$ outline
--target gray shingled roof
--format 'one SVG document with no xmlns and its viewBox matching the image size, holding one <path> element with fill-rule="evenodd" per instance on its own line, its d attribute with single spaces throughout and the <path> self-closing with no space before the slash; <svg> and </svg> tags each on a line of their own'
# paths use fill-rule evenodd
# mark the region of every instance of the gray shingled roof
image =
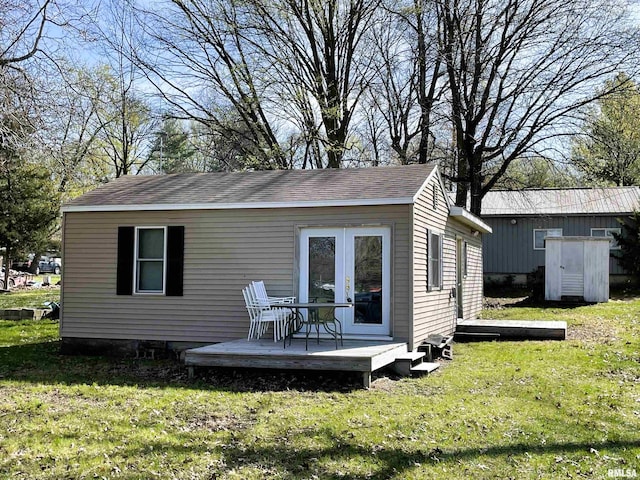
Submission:
<svg viewBox="0 0 640 480">
<path fill-rule="evenodd" d="M 640 208 L 640 187 L 633 186 L 631 187 L 592 188 L 548 189 L 537 189 L 517 191 L 491 191 L 482 199 L 482 216 L 517 215 L 551 215 L 612 214 L 628 213 Z"/>
<path fill-rule="evenodd" d="M 369 203 L 379 199 L 383 203 L 391 200 L 412 199 L 435 168 L 432 164 L 403 166 L 354 169 L 292 170 L 196 174 L 179 174 L 155 176 L 124 176 L 66 203 L 64 208 L 70 210 L 81 207 L 90 207 L 168 205 L 176 206 L 205 204 L 210 205 L 279 204 L 321 202 L 362 202 Z"/>
</svg>

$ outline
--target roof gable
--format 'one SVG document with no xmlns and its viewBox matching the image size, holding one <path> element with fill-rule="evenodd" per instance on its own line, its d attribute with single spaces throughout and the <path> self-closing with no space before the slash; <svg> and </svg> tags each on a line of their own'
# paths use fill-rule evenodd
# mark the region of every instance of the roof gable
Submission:
<svg viewBox="0 0 640 480">
<path fill-rule="evenodd" d="M 422 185 L 418 191 L 414 195 L 412 200 L 415 203 L 419 197 L 423 194 L 424 190 L 430 185 L 432 185 L 432 180 L 436 182 L 437 187 L 438 187 L 446 203 L 447 209 L 450 209 L 452 203 L 446 188 L 443 180 L 437 168 L 434 168 L 424 181 Z"/>
<path fill-rule="evenodd" d="M 65 204 L 63 211 L 95 211 L 187 209 L 258 208 L 392 204 L 410 204 L 436 170 L 435 165 L 410 165 L 405 166 L 352 169 L 290 170 L 246 172 L 226 172 L 203 174 L 183 174 L 152 176 L 127 176 L 117 179 Z"/>
<path fill-rule="evenodd" d="M 515 191 L 491 191 L 486 194 L 482 203 L 482 216 L 535 215 L 574 215 L 617 214 L 628 213 L 640 208 L 640 186 L 626 187 L 592 188 L 548 189 L 538 189 Z"/>
</svg>

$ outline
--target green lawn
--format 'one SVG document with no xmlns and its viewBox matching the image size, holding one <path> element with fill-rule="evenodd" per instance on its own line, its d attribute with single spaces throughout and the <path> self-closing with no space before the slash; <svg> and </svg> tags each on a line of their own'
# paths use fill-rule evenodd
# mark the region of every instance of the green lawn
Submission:
<svg viewBox="0 0 640 480">
<path fill-rule="evenodd" d="M 60 297 L 60 287 L 42 287 L 44 288 L 22 289 L 17 289 L 8 294 L 6 293 L 0 294 L 0 309 L 18 308 L 25 307 L 45 308 L 43 304 L 47 301 L 59 301 Z"/>
<path fill-rule="evenodd" d="M 197 381 L 189 382 L 182 367 L 170 360 L 156 361 L 118 360 L 95 357 L 67 357 L 58 355 L 57 326 L 52 322 L 0 322 L 0 478 L 200 478 L 204 479 L 315 478 L 382 479 L 443 478 L 608 478 L 608 469 L 634 469 L 640 476 L 640 298 L 601 305 L 563 309 L 511 308 L 487 312 L 488 317 L 565 319 L 569 323 L 571 340 L 563 342 L 509 342 L 454 345 L 454 359 L 429 377 L 402 379 L 380 376 L 369 391 L 359 390 L 357 378 L 320 374 L 295 374 L 254 371 L 210 371 Z M 9 296 L 22 303 L 19 293 Z"/>
</svg>

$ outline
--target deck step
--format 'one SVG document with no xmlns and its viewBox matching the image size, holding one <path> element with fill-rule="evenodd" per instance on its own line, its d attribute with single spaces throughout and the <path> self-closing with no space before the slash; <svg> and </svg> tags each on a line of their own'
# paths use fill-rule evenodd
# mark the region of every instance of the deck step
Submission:
<svg viewBox="0 0 640 480">
<path fill-rule="evenodd" d="M 411 351 L 396 356 L 395 361 L 393 365 L 394 370 L 400 375 L 405 376 L 409 376 L 414 368 L 418 365 L 421 364 L 425 356 L 425 352 Z"/>
<path fill-rule="evenodd" d="M 440 367 L 440 364 L 435 362 L 423 362 L 411 367 L 411 373 L 426 373 L 428 374 L 436 370 Z"/>
<path fill-rule="evenodd" d="M 396 357 L 396 362 L 399 361 L 408 361 L 413 362 L 417 360 L 421 359 L 425 356 L 425 352 L 413 351 L 412 352 L 408 352 L 403 354 Z"/>
<path fill-rule="evenodd" d="M 486 333 L 464 332 L 455 332 L 454 339 L 458 342 L 477 342 L 497 340 L 501 337 L 499 333 Z"/>
</svg>

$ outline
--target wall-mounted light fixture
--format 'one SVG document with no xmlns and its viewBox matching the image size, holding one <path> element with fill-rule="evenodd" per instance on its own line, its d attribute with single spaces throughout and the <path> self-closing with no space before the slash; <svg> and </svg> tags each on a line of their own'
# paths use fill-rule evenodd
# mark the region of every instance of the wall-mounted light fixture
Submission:
<svg viewBox="0 0 640 480">
<path fill-rule="evenodd" d="M 517 220 L 515 218 L 510 220 L 511 225 L 515 225 L 517 224 Z"/>
</svg>

